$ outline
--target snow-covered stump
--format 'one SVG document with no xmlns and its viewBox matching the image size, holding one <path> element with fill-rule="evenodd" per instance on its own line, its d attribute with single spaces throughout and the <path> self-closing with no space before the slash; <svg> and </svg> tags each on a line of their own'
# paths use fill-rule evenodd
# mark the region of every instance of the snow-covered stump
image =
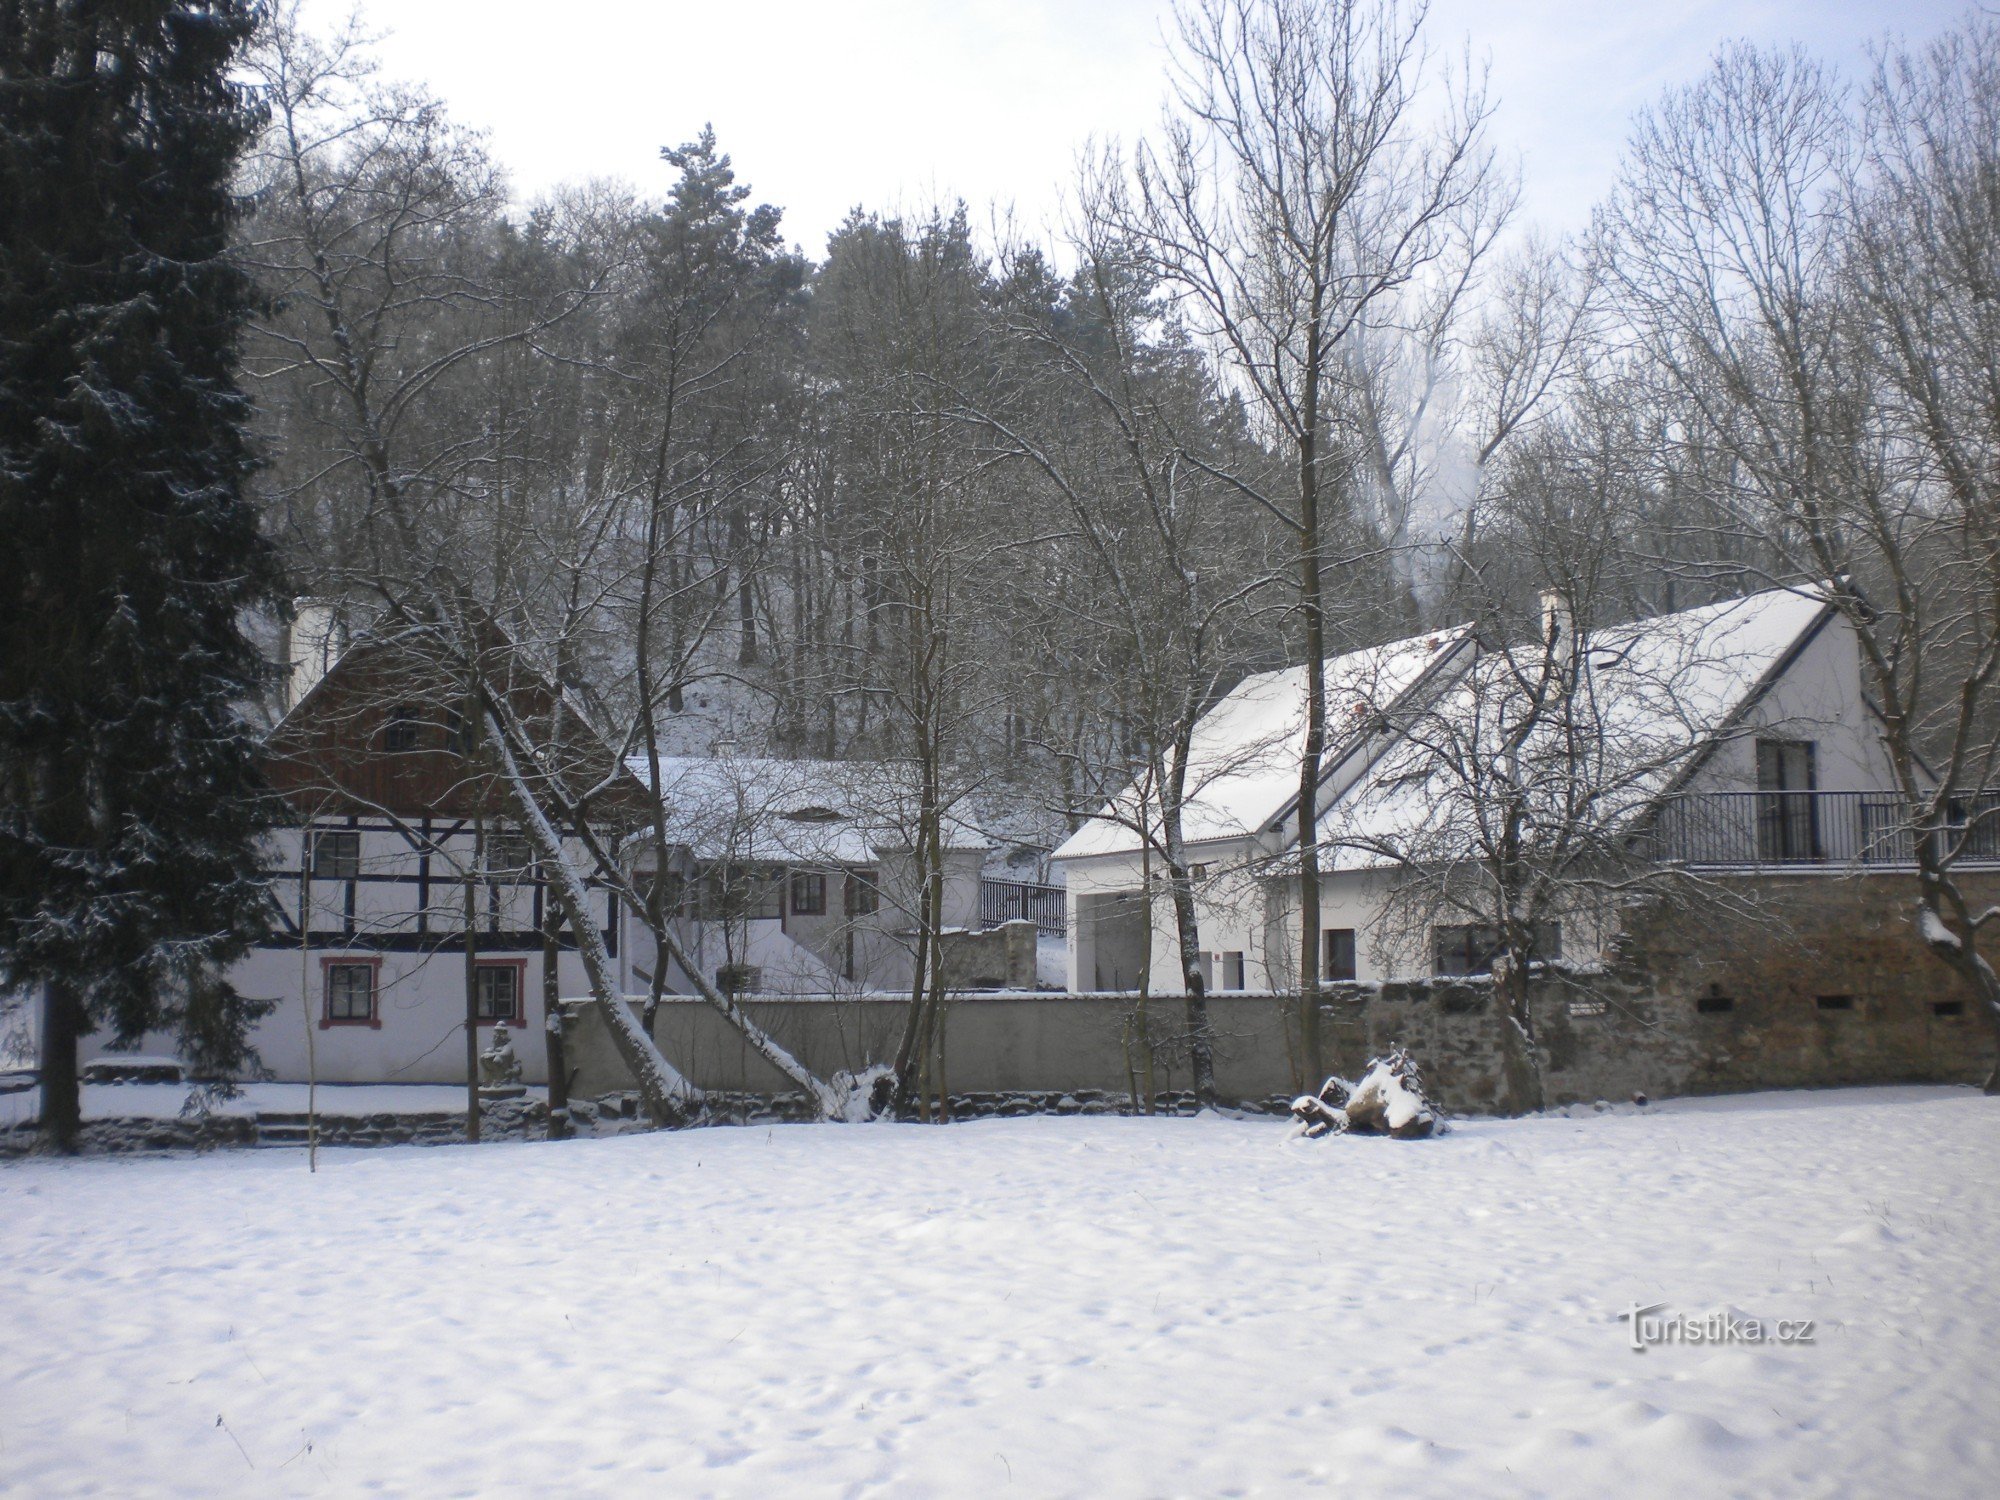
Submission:
<svg viewBox="0 0 2000 1500">
<path fill-rule="evenodd" d="M 1400 1048 L 1371 1061 L 1358 1084 L 1330 1076 L 1316 1095 L 1301 1095 L 1290 1106 L 1303 1134 L 1312 1139 L 1331 1134 L 1363 1133 L 1386 1134 L 1397 1139 L 1420 1139 L 1445 1130 L 1439 1109 L 1428 1100 L 1415 1062 Z"/>
</svg>

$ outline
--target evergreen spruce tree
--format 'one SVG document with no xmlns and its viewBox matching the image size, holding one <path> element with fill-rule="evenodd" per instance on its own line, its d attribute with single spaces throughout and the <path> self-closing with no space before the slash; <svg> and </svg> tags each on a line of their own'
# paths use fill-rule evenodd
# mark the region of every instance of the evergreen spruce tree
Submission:
<svg viewBox="0 0 2000 1500">
<path fill-rule="evenodd" d="M 259 691 L 265 667 L 242 628 L 246 612 L 278 596 L 278 568 L 244 488 L 255 463 L 244 431 L 250 408 L 235 379 L 237 344 L 253 289 L 227 258 L 233 166 L 258 124 L 255 103 L 228 75 L 257 18 L 253 0 L 8 0 L 0 6 L 0 557 L 0 983 L 42 991 L 44 1139 L 73 1149 L 78 1124 L 77 1040 L 102 1026 L 127 1043 L 150 1029 L 172 1029 L 197 1075 L 223 1075 L 249 1061 L 247 1030 L 258 1012 L 219 977 L 264 925 L 257 845 L 263 815 L 252 732 L 240 708 Z"/>
</svg>

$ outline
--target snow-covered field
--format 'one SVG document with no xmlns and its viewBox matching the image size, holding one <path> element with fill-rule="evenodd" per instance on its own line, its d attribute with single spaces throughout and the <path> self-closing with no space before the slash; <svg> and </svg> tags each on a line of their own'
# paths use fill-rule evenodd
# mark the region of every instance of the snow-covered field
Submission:
<svg viewBox="0 0 2000 1500">
<path fill-rule="evenodd" d="M 1762 1096 L 1521 1122 L 1473 1122 L 1436 1141 L 1298 1140 L 1274 1122 L 1041 1118 L 953 1126 L 727 1129 L 547 1145 L 328 1152 L 314 1177 L 296 1152 L 0 1166 L 0 1492 L 51 1495 L 1163 1496 L 1986 1496 L 2000 1480 L 2000 1104 L 1959 1090 L 1906 1089 Z M 1631 1349 L 1621 1311 L 1634 1303 L 1815 1322 L 1812 1344 Z"/>
</svg>

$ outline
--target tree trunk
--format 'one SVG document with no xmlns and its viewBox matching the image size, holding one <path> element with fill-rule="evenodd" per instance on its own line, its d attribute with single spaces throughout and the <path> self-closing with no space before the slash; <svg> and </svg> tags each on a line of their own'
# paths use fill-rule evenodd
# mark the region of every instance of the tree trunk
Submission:
<svg viewBox="0 0 2000 1500">
<path fill-rule="evenodd" d="M 1155 778 L 1161 788 L 1162 826 L 1183 981 L 1185 1014 L 1194 1092 L 1200 1104 L 1214 1104 L 1213 1039 L 1206 999 L 1206 983 L 1200 971 L 1200 935 L 1190 870 L 1187 862 L 1182 820 L 1185 791 L 1185 769 L 1191 732 L 1184 732 L 1175 748 L 1172 764 L 1156 767 Z M 1148 894 L 1148 929 L 1152 926 Z"/>
<path fill-rule="evenodd" d="M 1540 1064 L 1528 991 L 1530 976 L 1525 963 L 1510 963 L 1508 973 L 1496 979 L 1496 998 L 1501 1004 L 1503 1033 L 1502 1058 L 1506 1113 L 1517 1115 L 1538 1112 L 1546 1106 Z"/>
<path fill-rule="evenodd" d="M 1298 805 L 1299 835 L 1301 1037 L 1304 1068 L 1309 1083 L 1324 1076 L 1319 1020 L 1321 922 L 1318 863 L 1317 796 L 1325 744 L 1325 638 L 1322 593 L 1320 527 L 1314 440 L 1310 429 L 1301 444 L 1301 595 L 1306 663 L 1306 734 L 1301 760 Z"/>
<path fill-rule="evenodd" d="M 1185 999 L 1185 1013 L 1194 1091 L 1200 1104 L 1213 1104 L 1216 1098 L 1213 1067 L 1213 1036 L 1206 999 L 1206 982 L 1200 970 L 1199 936 L 1190 879 L 1184 863 L 1177 856 L 1169 864 Z"/>
<path fill-rule="evenodd" d="M 1983 1083 L 1986 1095 L 2000 1095 L 2000 977 L 1977 949 L 1977 933 L 1961 895 L 1944 870 L 1921 869 L 1918 930 L 1928 949 L 1957 974 L 1986 1016 L 1995 1036 L 1996 1063 Z M 1941 908 L 1947 901 L 1957 909 L 1965 932 L 1956 932 L 1944 919 Z M 1934 836 L 1920 832 L 1919 840 Z"/>
<path fill-rule="evenodd" d="M 545 897 L 542 964 L 542 992 L 545 1016 L 544 1031 L 548 1096 L 548 1139 L 563 1140 L 571 1136 L 563 1013 L 561 1007 L 558 967 L 561 918 L 555 902 Z"/>
<path fill-rule="evenodd" d="M 558 834 L 543 812 L 490 707 L 486 720 L 492 749 L 542 861 L 555 877 L 552 888 L 577 941 L 579 953 L 615 1049 L 635 1078 L 650 1119 L 660 1126 L 684 1124 L 700 1103 L 700 1091 L 666 1061 L 625 1004 L 614 978 L 610 957 L 592 919 L 586 888 L 567 860 Z"/>
<path fill-rule="evenodd" d="M 464 1008 L 465 1056 L 467 1073 L 466 1140 L 471 1144 L 479 1143 L 481 1131 L 479 1082 L 478 1011 L 477 861 L 480 837 L 475 819 L 474 854 L 464 876 Z"/>
<path fill-rule="evenodd" d="M 78 1078 L 78 1052 L 84 1021 L 82 1002 L 71 984 L 52 980 L 44 984 L 40 1071 L 41 1110 L 40 1115 L 41 1150 L 73 1155 L 77 1149 L 80 1126 L 80 1088 Z"/>
</svg>

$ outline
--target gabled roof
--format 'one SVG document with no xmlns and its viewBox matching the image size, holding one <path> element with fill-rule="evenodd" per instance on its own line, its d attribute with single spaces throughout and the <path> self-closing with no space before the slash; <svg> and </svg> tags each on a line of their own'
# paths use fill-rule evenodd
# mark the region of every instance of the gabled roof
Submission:
<svg viewBox="0 0 2000 1500">
<path fill-rule="evenodd" d="M 912 848 L 918 824 L 918 783 L 914 766 L 907 763 L 778 759 L 740 756 L 660 757 L 657 768 L 642 755 L 627 760 L 627 768 L 640 783 L 655 788 L 665 805 L 669 838 L 701 859 L 835 866 L 873 864 L 879 852 Z M 942 820 L 942 839 L 946 850 L 983 851 L 990 846 L 982 831 L 965 815 L 949 811 Z"/>
<path fill-rule="evenodd" d="M 1483 775 L 1508 744 L 1523 767 L 1519 780 L 1557 802 L 1581 788 L 1593 798 L 1589 822 L 1601 831 L 1622 828 L 1671 790 L 1738 725 L 1833 612 L 1822 593 L 1808 588 L 1773 590 L 1590 633 L 1575 645 L 1581 664 L 1569 724 L 1541 722 L 1515 743 L 1530 711 L 1544 647 L 1485 652 L 1466 675 L 1404 726 L 1405 732 L 1372 768 L 1323 811 L 1319 827 L 1326 868 L 1361 868 L 1407 858 L 1450 859 L 1472 812 L 1473 788 L 1464 767 Z"/>
<path fill-rule="evenodd" d="M 1278 824 L 1296 802 L 1305 737 L 1306 668 L 1303 664 L 1247 677 L 1200 719 L 1190 742 L 1183 821 L 1184 840 L 1191 845 L 1247 837 Z M 1321 763 L 1329 775 L 1378 729 L 1381 718 L 1402 706 L 1450 666 L 1457 649 L 1468 641 L 1471 627 L 1460 626 L 1327 658 L 1324 668 L 1329 745 Z M 1136 780 L 1053 852 L 1055 861 L 1138 851 L 1142 844 L 1136 827 L 1157 803 Z"/>
<path fill-rule="evenodd" d="M 355 639 L 263 739 L 261 760 L 269 782 L 300 812 L 315 815 L 374 811 L 400 816 L 517 816 L 513 795 L 484 759 L 464 757 L 455 746 L 466 690 L 428 629 L 408 626 L 373 630 Z M 575 794 L 599 785 L 618 764 L 614 753 L 577 709 L 498 626 L 482 625 L 478 668 L 535 745 L 546 752 L 554 740 L 554 724 L 562 723 L 562 765 L 544 768 Z M 623 819 L 645 806 L 642 790 L 620 772 L 592 805 L 592 815 Z M 415 747 L 391 750 L 384 740 L 392 716 L 405 724 Z"/>
</svg>

